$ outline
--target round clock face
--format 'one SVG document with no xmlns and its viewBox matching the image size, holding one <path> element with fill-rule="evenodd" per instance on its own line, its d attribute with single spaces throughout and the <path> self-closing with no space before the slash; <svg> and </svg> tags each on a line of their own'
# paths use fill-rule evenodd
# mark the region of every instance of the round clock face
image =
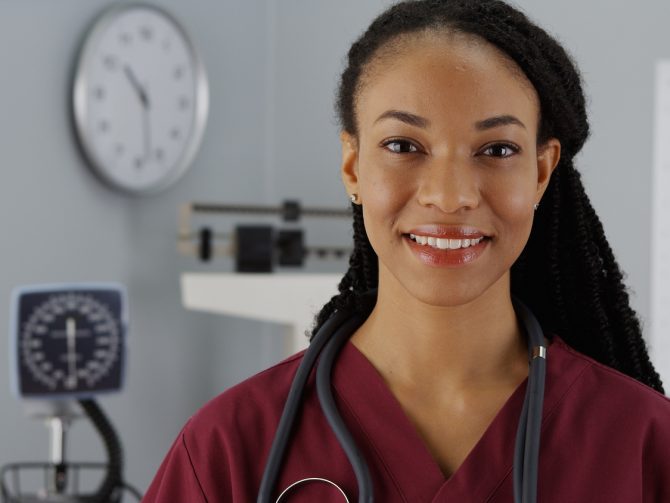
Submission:
<svg viewBox="0 0 670 503">
<path fill-rule="evenodd" d="M 82 291 L 38 292 L 22 295 L 18 309 L 17 354 L 20 392 L 23 396 L 63 394 L 76 394 L 116 390 L 120 387 L 123 346 L 123 324 L 120 318 L 120 304 L 118 292 Z"/>
<path fill-rule="evenodd" d="M 199 146 L 205 126 L 208 106 L 208 88 L 203 66 L 185 32 L 171 16 L 156 7 L 144 5 L 124 5 L 108 11 L 95 23 L 83 45 L 75 78 L 73 103 L 76 128 L 83 149 L 94 170 L 107 182 L 118 188 L 135 193 L 151 193 L 165 188 L 181 176 L 189 166 Z"/>
</svg>

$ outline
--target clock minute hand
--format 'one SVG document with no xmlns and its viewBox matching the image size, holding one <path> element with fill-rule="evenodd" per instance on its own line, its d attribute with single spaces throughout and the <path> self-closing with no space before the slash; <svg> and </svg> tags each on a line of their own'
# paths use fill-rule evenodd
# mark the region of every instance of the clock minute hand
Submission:
<svg viewBox="0 0 670 503">
<path fill-rule="evenodd" d="M 124 72 L 133 87 L 136 91 L 140 100 L 140 101 L 145 109 L 149 108 L 148 96 L 145 90 L 139 81 L 130 67 L 126 64 L 124 67 Z"/>
<path fill-rule="evenodd" d="M 143 107 L 142 114 L 144 137 L 144 159 L 146 160 L 150 157 L 151 143 L 150 137 L 151 137 L 150 129 L 149 108 L 149 102 L 148 95 L 144 87 L 139 82 L 139 81 L 129 65 L 125 64 L 124 67 L 124 72 L 133 87 L 137 93 Z"/>
<path fill-rule="evenodd" d="M 146 108 L 144 108 L 143 113 L 143 118 L 144 140 L 144 145 L 145 149 L 144 158 L 147 159 L 149 158 L 151 149 L 151 140 L 150 123 L 149 110 Z"/>
</svg>

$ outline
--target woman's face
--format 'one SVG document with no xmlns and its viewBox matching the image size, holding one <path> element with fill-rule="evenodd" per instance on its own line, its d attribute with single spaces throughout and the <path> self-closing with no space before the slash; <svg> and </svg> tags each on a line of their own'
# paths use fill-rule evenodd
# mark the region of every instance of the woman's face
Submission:
<svg viewBox="0 0 670 503">
<path fill-rule="evenodd" d="M 401 286 L 413 296 L 431 305 L 456 305 L 471 301 L 499 282 L 509 280 L 509 270 L 527 243 L 533 222 L 534 204 L 540 200 L 560 156 L 560 143 L 554 138 L 538 149 L 536 143 L 539 113 L 538 96 L 528 79 L 493 46 L 461 35 L 427 34 L 413 36 L 389 47 L 367 67 L 356 101 L 357 138 L 342 132 L 343 155 L 342 174 L 348 192 L 358 194 L 363 211 L 368 237 L 379 258 L 380 287 L 389 283 Z M 443 249 L 452 238 L 451 246 L 457 246 L 456 238 L 473 240 L 479 233 L 488 236 L 475 246 L 459 249 Z"/>
</svg>

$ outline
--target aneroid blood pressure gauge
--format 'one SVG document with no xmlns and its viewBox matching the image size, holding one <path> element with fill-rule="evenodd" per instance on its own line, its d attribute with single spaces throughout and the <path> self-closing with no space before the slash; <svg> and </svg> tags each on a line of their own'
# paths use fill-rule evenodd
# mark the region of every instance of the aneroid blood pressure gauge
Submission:
<svg viewBox="0 0 670 503">
<path fill-rule="evenodd" d="M 73 285 L 45 285 L 16 288 L 12 294 L 11 333 L 12 347 L 10 353 L 14 391 L 20 396 L 27 398 L 86 397 L 101 393 L 121 390 L 122 385 L 127 324 L 127 306 L 125 288 L 117 284 L 77 284 Z"/>
</svg>

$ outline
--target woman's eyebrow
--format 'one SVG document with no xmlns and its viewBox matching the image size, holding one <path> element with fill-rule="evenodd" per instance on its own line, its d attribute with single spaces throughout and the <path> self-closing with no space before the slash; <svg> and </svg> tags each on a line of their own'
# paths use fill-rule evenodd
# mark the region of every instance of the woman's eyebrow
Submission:
<svg viewBox="0 0 670 503">
<path fill-rule="evenodd" d="M 526 128 L 522 121 L 515 117 L 511 115 L 501 115 L 492 117 L 479 121 L 475 123 L 475 129 L 480 131 L 489 129 L 501 126 L 513 124 L 520 126 L 525 129 Z"/>
<path fill-rule="evenodd" d="M 430 125 L 430 121 L 423 117 L 413 114 L 409 112 L 396 110 L 388 110 L 383 113 L 375 120 L 375 124 L 381 120 L 386 119 L 395 119 L 410 125 L 422 128 L 426 128 Z"/>
<path fill-rule="evenodd" d="M 410 112 L 390 109 L 384 112 L 375 120 L 375 123 L 385 119 L 396 119 L 409 125 L 419 127 L 424 129 L 430 126 L 430 121 L 426 118 L 417 115 Z M 474 124 L 476 130 L 481 131 L 507 125 L 517 125 L 525 129 L 527 129 L 523 122 L 514 116 L 506 114 L 492 117 L 479 121 Z"/>
</svg>

